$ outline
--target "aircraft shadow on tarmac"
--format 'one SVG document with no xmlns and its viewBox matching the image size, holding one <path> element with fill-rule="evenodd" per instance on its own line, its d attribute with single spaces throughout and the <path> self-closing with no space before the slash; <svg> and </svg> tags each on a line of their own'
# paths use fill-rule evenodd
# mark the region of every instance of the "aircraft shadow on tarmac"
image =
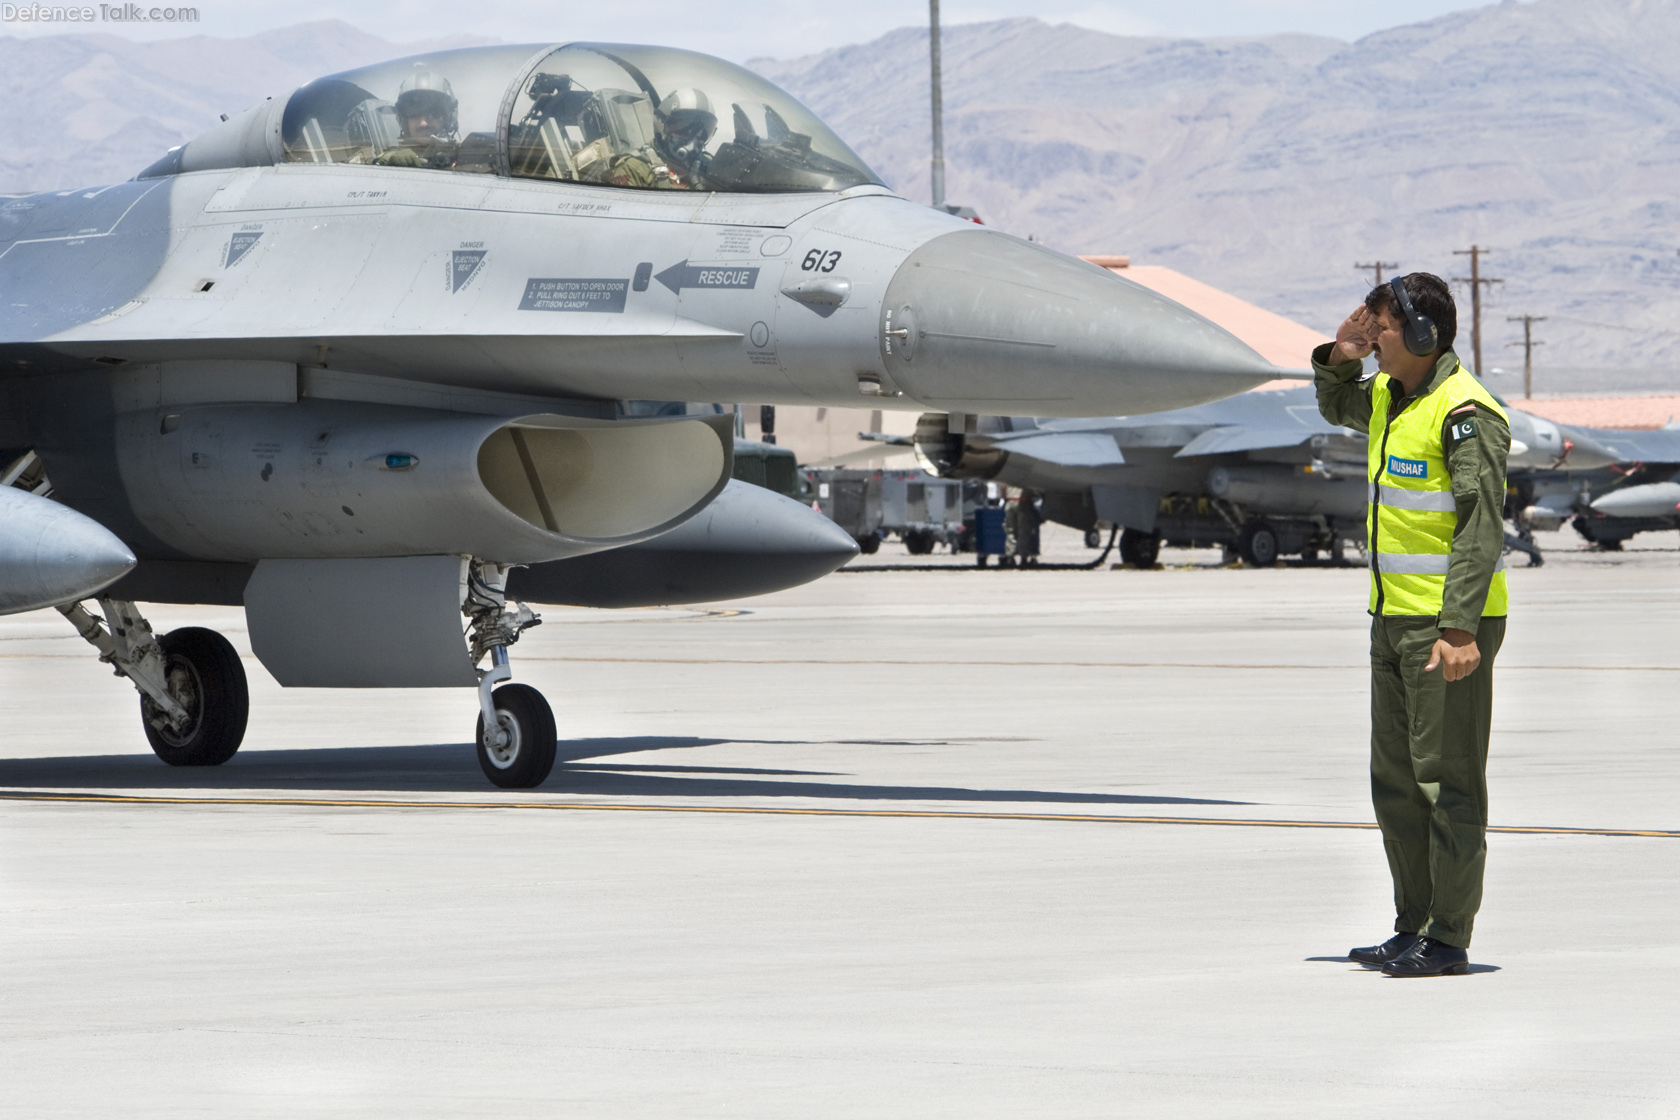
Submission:
<svg viewBox="0 0 1680 1120">
<path fill-rule="evenodd" d="M 137 754 L 0 759 L 0 786 L 15 788 L 227 790 L 231 789 L 438 792 L 479 795 L 492 794 L 469 743 L 411 746 L 242 751 L 225 765 L 212 768 L 170 768 L 153 756 Z M 1181 797 L 1006 789 L 875 785 L 786 779 L 840 777 L 832 772 L 762 768 L 607 762 L 588 764 L 581 761 L 634 752 L 688 749 L 744 741 L 696 737 L 624 737 L 561 741 L 555 771 L 536 792 L 634 797 L 799 797 L 851 800 L 992 802 L 1133 805 L 1240 805 L 1246 802 Z M 751 741 L 774 745 L 806 745 L 790 741 Z"/>
</svg>

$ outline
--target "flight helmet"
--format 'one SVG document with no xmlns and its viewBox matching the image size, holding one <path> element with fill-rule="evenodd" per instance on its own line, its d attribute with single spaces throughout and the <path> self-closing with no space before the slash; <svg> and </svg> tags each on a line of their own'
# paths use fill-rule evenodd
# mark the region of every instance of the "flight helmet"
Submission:
<svg viewBox="0 0 1680 1120">
<path fill-rule="evenodd" d="M 411 117 L 421 115 L 432 117 L 443 122 L 435 135 L 442 137 L 453 136 L 458 128 L 458 102 L 447 79 L 428 69 L 417 69 L 401 84 L 396 101 L 397 116 L 405 123 Z"/>
<path fill-rule="evenodd" d="M 716 131 L 717 119 L 710 100 L 703 91 L 690 87 L 680 87 L 669 92 L 660 99 L 656 114 L 665 139 L 665 146 L 670 157 L 688 165 L 694 164 Z"/>
</svg>

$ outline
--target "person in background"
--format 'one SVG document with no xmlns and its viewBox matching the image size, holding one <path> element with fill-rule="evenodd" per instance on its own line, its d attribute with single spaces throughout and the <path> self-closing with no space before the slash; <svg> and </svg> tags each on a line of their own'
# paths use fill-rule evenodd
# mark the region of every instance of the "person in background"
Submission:
<svg viewBox="0 0 1680 1120">
<path fill-rule="evenodd" d="M 1040 549 L 1040 529 L 1043 519 L 1038 507 L 1039 494 L 1030 490 L 1020 490 L 1008 501 L 1006 517 L 1006 529 L 1009 540 L 1008 556 L 1014 565 L 1024 567 L 1038 565 Z"/>
</svg>

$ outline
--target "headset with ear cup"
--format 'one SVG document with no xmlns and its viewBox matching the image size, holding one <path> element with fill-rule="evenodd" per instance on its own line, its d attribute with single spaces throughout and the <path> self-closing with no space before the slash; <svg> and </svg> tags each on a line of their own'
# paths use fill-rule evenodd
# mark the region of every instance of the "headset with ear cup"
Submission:
<svg viewBox="0 0 1680 1120">
<path fill-rule="evenodd" d="M 1408 351 L 1415 356 L 1426 356 L 1438 349 L 1438 331 L 1433 319 L 1416 311 L 1405 289 L 1402 278 L 1397 277 L 1390 281 L 1390 288 L 1405 319 L 1403 339 Z"/>
</svg>

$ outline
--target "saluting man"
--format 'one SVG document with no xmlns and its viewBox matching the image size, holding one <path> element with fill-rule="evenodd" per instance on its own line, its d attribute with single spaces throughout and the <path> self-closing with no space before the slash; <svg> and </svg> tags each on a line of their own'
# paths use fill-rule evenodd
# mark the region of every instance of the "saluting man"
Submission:
<svg viewBox="0 0 1680 1120">
<path fill-rule="evenodd" d="M 1510 440 L 1507 416 L 1489 392 L 1465 369 L 1451 347 L 1456 334 L 1456 309 L 1447 283 L 1432 274 L 1414 273 L 1375 288 L 1313 357 L 1319 411 L 1330 422 L 1368 432 L 1368 550 L 1371 574 L 1371 773 L 1373 801 L 1395 887 L 1395 936 L 1378 945 L 1351 950 L 1350 958 L 1397 977 L 1466 973 L 1473 922 L 1482 900 L 1487 814 L 1486 765 L 1490 732 L 1492 667 L 1505 633 L 1508 600 L 1503 560 L 1505 472 Z M 1361 381 L 1361 359 L 1375 350 L 1381 372 Z"/>
</svg>

